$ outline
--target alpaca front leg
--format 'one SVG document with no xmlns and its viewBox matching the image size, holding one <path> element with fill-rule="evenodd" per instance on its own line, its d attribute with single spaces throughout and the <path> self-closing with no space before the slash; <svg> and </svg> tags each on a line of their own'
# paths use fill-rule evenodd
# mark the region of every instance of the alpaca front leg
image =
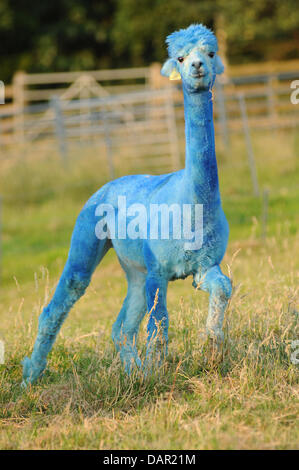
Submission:
<svg viewBox="0 0 299 470">
<path fill-rule="evenodd" d="M 224 338 L 222 327 L 224 318 L 224 314 L 228 304 L 228 302 L 232 292 L 232 287 L 230 279 L 222 273 L 220 268 L 217 264 L 210 269 L 201 277 L 200 284 L 200 288 L 205 291 L 209 292 L 210 295 L 208 316 L 206 326 L 207 335 L 215 342 L 218 348 L 221 346 Z"/>
<path fill-rule="evenodd" d="M 167 284 L 167 280 L 161 277 L 153 274 L 149 274 L 146 281 L 146 288 L 147 306 L 149 315 L 149 319 L 147 329 L 148 334 L 147 343 L 147 348 L 145 366 L 145 370 L 148 371 L 156 364 L 160 364 L 166 356 L 168 343 L 168 325 L 169 327 L 168 314 L 166 304 Z"/>
</svg>

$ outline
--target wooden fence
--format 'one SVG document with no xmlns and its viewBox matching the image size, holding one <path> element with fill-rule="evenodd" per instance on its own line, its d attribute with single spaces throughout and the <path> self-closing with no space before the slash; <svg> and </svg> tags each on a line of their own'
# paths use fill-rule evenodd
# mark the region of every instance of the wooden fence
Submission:
<svg viewBox="0 0 299 470">
<path fill-rule="evenodd" d="M 153 168 L 168 168 L 174 170 L 180 167 L 179 150 L 173 101 L 173 93 L 171 89 L 157 91 L 143 91 L 100 98 L 93 98 L 66 102 L 57 97 L 51 99 L 52 122 L 62 158 L 67 161 L 68 155 L 68 145 L 73 141 L 82 141 L 101 140 L 105 142 L 107 160 L 110 176 L 114 178 L 115 168 L 115 159 L 120 154 L 122 159 L 134 159 L 134 167 L 143 166 L 146 158 L 146 166 Z"/>
<path fill-rule="evenodd" d="M 160 76 L 160 64 L 153 64 L 151 67 L 96 71 L 38 74 L 26 74 L 20 71 L 16 74 L 9 92 L 14 99 L 10 105 L 0 105 L 0 148 L 25 142 L 31 142 L 49 137 L 49 126 L 53 128 L 52 122 L 54 114 L 53 96 L 57 97 L 66 117 L 68 113 L 64 107 L 69 103 L 75 102 L 73 113 L 78 112 L 78 116 L 72 116 L 73 122 L 80 122 L 80 141 L 83 139 L 87 105 L 86 100 L 107 99 L 116 95 L 122 100 L 118 112 L 128 117 L 123 123 L 128 129 L 129 123 L 130 107 L 134 107 L 134 97 L 138 91 L 151 93 L 154 101 L 154 91 L 165 91 L 165 96 L 169 97 L 168 87 L 172 84 L 173 90 L 171 106 L 174 106 L 176 126 L 179 130 L 183 128 L 183 111 L 182 94 L 178 82 L 171 82 Z M 295 60 L 287 71 L 286 64 L 269 68 L 261 65 L 255 72 L 264 68 L 264 72 L 252 74 L 245 68 L 246 73 L 241 75 L 241 69 L 237 68 L 240 75 L 236 76 L 232 67 L 229 68 L 229 77 L 216 84 L 214 96 L 215 124 L 216 132 L 222 136 L 225 146 L 229 146 L 229 137 L 231 132 L 244 132 L 244 115 L 239 97 L 243 97 L 248 124 L 251 129 L 275 129 L 281 127 L 292 127 L 299 124 L 299 107 L 292 104 L 290 100 L 291 88 L 291 81 L 299 78 L 299 63 Z M 68 130 L 66 141 L 73 136 Z M 112 104 L 114 112 L 117 105 Z M 137 119 L 133 118 L 134 127 Z M 57 139 L 60 134 L 56 132 Z"/>
<path fill-rule="evenodd" d="M 26 142 L 44 141 L 56 145 L 64 163 L 68 162 L 71 147 L 77 143 L 97 146 L 104 145 L 106 149 L 107 160 L 110 176 L 114 176 L 118 155 L 121 155 L 121 160 L 131 160 L 133 166 L 137 168 L 145 165 L 145 158 L 147 167 L 154 169 L 176 170 L 180 167 L 179 148 L 172 88 L 162 90 L 140 91 L 118 95 L 67 101 L 58 96 L 53 96 L 49 103 L 36 104 L 25 107 L 21 119 L 18 123 L 18 131 Z"/>
</svg>

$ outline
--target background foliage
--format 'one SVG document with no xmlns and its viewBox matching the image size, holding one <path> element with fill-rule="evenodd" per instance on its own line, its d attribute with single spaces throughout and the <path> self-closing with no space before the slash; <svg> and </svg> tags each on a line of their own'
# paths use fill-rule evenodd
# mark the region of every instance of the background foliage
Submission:
<svg viewBox="0 0 299 470">
<path fill-rule="evenodd" d="M 0 52 L 1 58 L 0 79 L 9 82 L 15 70 L 20 69 L 30 72 L 62 71 L 80 69 L 113 68 L 146 65 L 151 62 L 164 60 L 166 53 L 164 42 L 164 37 L 176 28 L 184 27 L 193 22 L 202 22 L 214 28 L 220 15 L 223 21 L 227 39 L 227 51 L 230 62 L 235 63 L 274 59 L 280 60 L 299 57 L 299 8 L 296 0 L 248 0 L 181 0 L 114 0 L 53 0 L 49 2 L 39 2 L 35 0 L 0 0 Z"/>
</svg>

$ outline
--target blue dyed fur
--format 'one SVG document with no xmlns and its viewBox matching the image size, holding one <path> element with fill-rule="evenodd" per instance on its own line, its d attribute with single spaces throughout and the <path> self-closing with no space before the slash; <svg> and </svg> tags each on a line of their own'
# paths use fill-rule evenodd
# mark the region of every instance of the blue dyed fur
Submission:
<svg viewBox="0 0 299 470">
<path fill-rule="evenodd" d="M 193 276 L 193 285 L 209 293 L 210 299 L 206 329 L 209 337 L 218 345 L 223 341 L 222 325 L 224 313 L 231 294 L 231 284 L 229 279 L 223 275 L 219 266 L 226 250 L 229 229 L 221 204 L 214 142 L 212 88 L 217 73 L 222 73 L 223 67 L 220 59 L 217 55 L 217 42 L 213 33 L 202 25 L 192 25 L 188 28 L 171 34 L 167 39 L 169 57 L 162 69 L 162 75 L 181 77 L 183 86 L 186 132 L 186 162 L 184 170 L 159 176 L 141 175 L 126 176 L 108 183 L 92 196 L 79 214 L 72 237 L 68 259 L 52 300 L 44 309 L 39 319 L 38 333 L 31 358 L 24 358 L 24 385 L 38 380 L 46 366 L 46 359 L 63 322 L 72 306 L 84 293 L 95 269 L 108 250 L 113 246 L 127 278 L 128 290 L 121 310 L 113 326 L 112 337 L 126 370 L 130 372 L 133 365 L 142 366 L 135 346 L 140 324 L 146 312 L 151 312 L 148 324 L 148 338 L 145 371 L 149 370 L 159 357 L 166 355 L 168 335 L 168 315 L 166 303 L 168 281 Z M 184 250 L 184 240 L 98 239 L 95 234 L 95 226 L 99 219 L 94 212 L 99 203 L 109 203 L 116 207 L 118 195 L 126 195 L 128 205 L 142 202 L 148 209 L 150 203 L 183 204 L 203 204 L 203 245 L 199 250 L 189 251 Z"/>
</svg>

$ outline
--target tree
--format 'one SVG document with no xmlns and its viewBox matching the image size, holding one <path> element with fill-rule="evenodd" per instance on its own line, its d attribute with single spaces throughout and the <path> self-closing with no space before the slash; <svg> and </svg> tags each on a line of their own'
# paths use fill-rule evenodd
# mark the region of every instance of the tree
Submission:
<svg viewBox="0 0 299 470">
<path fill-rule="evenodd" d="M 176 29 L 185 27 L 194 22 L 201 22 L 213 28 L 216 22 L 216 16 L 221 14 L 226 33 L 228 60 L 236 63 L 272 59 L 285 59 L 299 57 L 299 11 L 296 0 L 187 0 L 108 0 L 51 0 L 51 2 L 38 2 L 34 0 L 0 0 L 0 53 L 1 57 L 0 80 L 9 81 L 16 70 L 21 69 L 31 72 L 38 72 L 128 67 L 148 64 L 154 61 L 163 61 L 167 55 L 164 41 L 166 36 Z"/>
</svg>

